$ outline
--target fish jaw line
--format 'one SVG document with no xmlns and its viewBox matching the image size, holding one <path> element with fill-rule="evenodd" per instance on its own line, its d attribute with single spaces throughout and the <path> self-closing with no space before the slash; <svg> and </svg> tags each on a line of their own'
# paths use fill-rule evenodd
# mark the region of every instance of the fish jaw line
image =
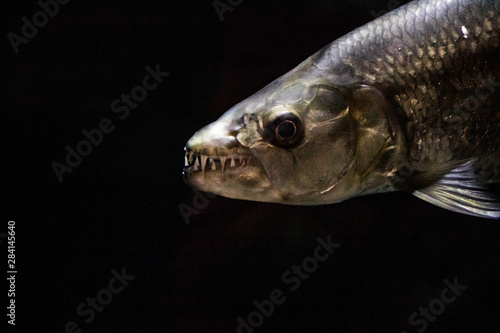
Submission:
<svg viewBox="0 0 500 333">
<path fill-rule="evenodd" d="M 184 179 L 186 183 L 200 190 L 231 198 L 257 201 L 261 198 L 263 199 L 259 201 L 269 201 L 270 182 L 260 162 L 249 152 L 242 152 L 241 149 L 225 151 L 220 155 L 186 148 L 185 156 Z"/>
<path fill-rule="evenodd" d="M 232 172 L 236 170 L 241 170 L 249 166 L 252 161 L 252 157 L 251 153 L 239 152 L 235 148 L 234 150 L 222 151 L 216 148 L 199 150 L 187 147 L 185 147 L 185 161 L 184 170 L 185 179 L 188 181 L 190 177 L 201 175 L 203 179 L 207 174 L 210 178 L 215 173 L 220 174 L 222 180 L 227 172 Z"/>
</svg>

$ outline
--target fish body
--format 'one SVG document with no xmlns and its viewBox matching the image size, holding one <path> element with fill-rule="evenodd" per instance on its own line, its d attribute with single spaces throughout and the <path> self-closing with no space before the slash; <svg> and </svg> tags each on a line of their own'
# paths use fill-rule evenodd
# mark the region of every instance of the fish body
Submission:
<svg viewBox="0 0 500 333">
<path fill-rule="evenodd" d="M 500 202 L 489 190 L 489 185 L 500 181 L 500 0 L 425 0 L 411 2 L 353 31 L 321 49 L 294 69 L 230 109 L 218 120 L 201 129 L 187 142 L 184 175 L 186 182 L 200 189 L 232 198 L 289 204 L 308 205 L 335 203 L 356 196 L 404 189 L 429 202 L 454 211 L 477 216 L 493 218 L 500 218 Z"/>
</svg>

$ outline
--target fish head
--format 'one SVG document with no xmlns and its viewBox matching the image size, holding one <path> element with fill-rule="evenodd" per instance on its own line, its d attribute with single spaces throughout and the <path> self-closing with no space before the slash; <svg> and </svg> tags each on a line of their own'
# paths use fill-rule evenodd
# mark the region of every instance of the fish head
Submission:
<svg viewBox="0 0 500 333">
<path fill-rule="evenodd" d="M 354 89 L 336 86 L 324 81 L 309 82 L 305 80 L 278 80 L 227 111 L 221 118 L 198 131 L 187 143 L 184 178 L 187 183 L 201 190 L 236 199 L 303 205 L 311 205 L 338 202 L 357 195 L 368 193 L 372 187 L 385 185 L 388 155 L 392 156 L 395 144 L 384 110 L 387 106 L 381 94 L 371 87 L 361 86 Z M 372 177 L 378 172 L 379 177 L 385 177 L 383 182 Z"/>
</svg>

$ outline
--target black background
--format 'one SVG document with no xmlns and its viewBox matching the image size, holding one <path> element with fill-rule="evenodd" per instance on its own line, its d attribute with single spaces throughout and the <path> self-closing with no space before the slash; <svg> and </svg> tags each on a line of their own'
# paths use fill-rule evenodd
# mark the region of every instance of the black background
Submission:
<svg viewBox="0 0 500 333">
<path fill-rule="evenodd" d="M 183 145 L 196 130 L 219 117 L 224 111 L 289 70 L 323 46 L 374 18 L 373 14 L 392 6 L 396 1 L 281 1 L 245 0 L 220 20 L 211 1 L 71 1 L 15 54 L 6 36 L 10 31 L 20 35 L 23 15 L 30 19 L 40 8 L 35 1 L 17 3 L 2 10 L 2 97 L 0 101 L 5 152 L 3 156 L 4 199 L 1 233 L 6 233 L 8 220 L 16 220 L 17 259 L 16 332 L 63 332 L 67 322 L 75 321 L 83 332 L 236 332 L 237 316 L 247 317 L 255 308 L 252 302 L 266 300 L 273 289 L 283 289 L 287 299 L 254 332 L 415 332 L 423 326 L 410 326 L 407 317 L 442 294 L 444 278 L 469 287 L 428 326 L 425 332 L 498 332 L 500 323 L 500 223 L 445 211 L 404 193 L 392 193 L 352 199 L 340 204 L 316 207 L 296 207 L 214 198 L 186 223 L 178 208 L 182 204 L 193 207 L 194 192 L 182 182 Z M 111 118 L 116 127 L 60 184 L 51 167 L 53 161 L 65 162 L 66 144 L 74 148 L 84 138 L 80 131 L 96 128 L 102 118 Z M 171 74 L 123 121 L 109 109 L 112 101 L 141 83 L 147 66 L 156 67 Z M 293 293 L 281 278 L 283 273 L 312 254 L 319 237 L 343 244 Z M 136 278 L 87 324 L 75 311 L 78 305 L 108 286 L 113 270 L 124 269 Z M 6 291 L 0 291 L 3 310 L 7 306 Z M 1 248 L 6 261 L 7 254 L 4 239 Z"/>
</svg>

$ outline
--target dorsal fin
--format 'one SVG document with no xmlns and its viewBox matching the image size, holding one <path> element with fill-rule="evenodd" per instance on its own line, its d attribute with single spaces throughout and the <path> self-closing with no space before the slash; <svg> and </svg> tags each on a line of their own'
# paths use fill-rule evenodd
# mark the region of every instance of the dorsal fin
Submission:
<svg viewBox="0 0 500 333">
<path fill-rule="evenodd" d="M 414 177 L 406 183 L 411 189 L 412 194 L 426 201 L 443 208 L 460 213 L 486 218 L 500 218 L 500 198 L 491 191 L 486 183 L 473 171 L 473 167 L 475 160 L 470 160 L 451 170 L 442 174 L 436 172 L 424 173 Z"/>
</svg>

